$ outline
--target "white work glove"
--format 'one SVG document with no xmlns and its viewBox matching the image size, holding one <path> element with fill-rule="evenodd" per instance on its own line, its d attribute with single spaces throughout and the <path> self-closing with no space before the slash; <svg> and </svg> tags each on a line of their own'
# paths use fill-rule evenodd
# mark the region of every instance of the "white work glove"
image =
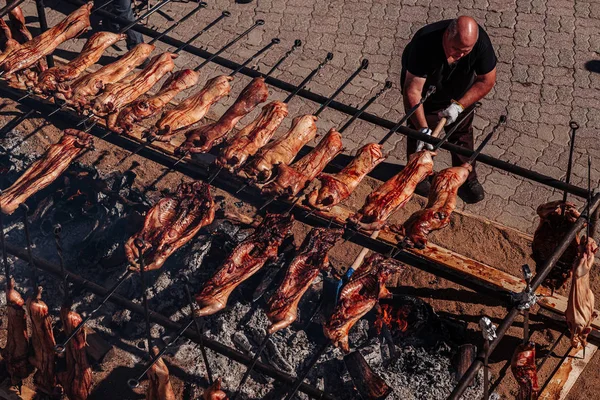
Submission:
<svg viewBox="0 0 600 400">
<path fill-rule="evenodd" d="M 425 147 L 429 150 L 433 150 L 433 146 L 429 143 L 424 142 L 422 141 L 418 141 L 416 151 L 420 151 Z M 428 128 L 422 128 L 418 131 L 421 133 L 430 136 L 432 135 L 432 130 Z"/>
<path fill-rule="evenodd" d="M 452 104 L 442 111 L 438 112 L 438 118 L 447 118 L 445 126 L 447 126 L 457 121 L 458 116 L 465 108 L 459 103 L 453 100 Z"/>
</svg>

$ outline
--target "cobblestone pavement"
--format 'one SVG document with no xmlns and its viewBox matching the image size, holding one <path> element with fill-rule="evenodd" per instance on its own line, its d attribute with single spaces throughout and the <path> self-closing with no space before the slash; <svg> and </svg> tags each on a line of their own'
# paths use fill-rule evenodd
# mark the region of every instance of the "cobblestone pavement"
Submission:
<svg viewBox="0 0 600 400">
<path fill-rule="evenodd" d="M 508 112 L 509 121 L 506 128 L 486 147 L 485 153 L 556 178 L 564 179 L 568 155 L 569 122 L 572 118 L 579 123 L 572 183 L 585 185 L 587 170 L 586 151 L 594 158 L 593 183 L 600 179 L 600 143 L 596 132 L 600 126 L 600 74 L 586 70 L 586 63 L 596 60 L 600 51 L 600 3 L 596 0 L 583 1 L 551 0 L 343 0 L 256 0 L 244 6 L 229 0 L 215 0 L 185 24 L 175 29 L 173 35 L 184 40 L 218 16 L 224 8 L 232 12 L 231 16 L 196 42 L 214 51 L 261 17 L 266 23 L 223 55 L 240 62 L 274 37 L 282 38 L 282 44 L 257 62 L 261 70 L 266 70 L 290 47 L 294 39 L 301 39 L 305 45 L 273 75 L 296 84 L 331 50 L 336 56 L 308 86 L 311 91 L 328 96 L 358 66 L 361 59 L 368 58 L 371 65 L 337 99 L 354 105 L 361 104 L 388 79 L 396 85 L 368 110 L 391 120 L 398 120 L 403 113 L 398 85 L 402 50 L 412 35 L 424 24 L 461 15 L 472 15 L 487 31 L 496 49 L 499 60 L 497 86 L 487 97 L 475 123 L 477 136 L 503 113 Z M 475 205 L 458 205 L 464 211 L 483 216 L 523 231 L 532 232 L 536 225 L 535 209 L 541 202 L 559 198 L 559 193 L 531 181 L 479 164 L 478 172 L 487 193 L 485 201 Z M 346 131 L 344 138 L 347 151 L 351 153 L 363 144 L 380 139 L 386 131 L 373 125 L 359 121 Z M 172 2 L 151 17 L 148 24 L 164 30 L 170 23 L 164 14 L 177 19 L 192 9 L 195 3 Z M 387 143 L 391 161 L 405 164 L 404 138 L 400 135 Z M 348 116 L 326 109 L 320 120 L 321 132 L 344 121 Z M 296 97 L 290 104 L 290 115 L 314 112 L 318 105 Z M 231 96 L 212 110 L 219 115 L 233 102 L 249 78 L 239 76 Z M 197 66 L 200 60 L 182 53 L 176 63 L 180 68 Z M 211 64 L 202 70 L 202 80 L 226 70 Z M 447 166 L 451 157 L 444 151 L 436 161 L 436 170 Z M 84 43 L 81 39 L 64 44 L 61 49 L 75 52 Z M 25 6 L 26 15 L 35 16 L 33 1 Z M 49 11 L 49 20 L 53 24 L 61 15 L 55 11 Z M 272 98 L 283 99 L 285 94 L 274 89 Z M 71 5 L 63 4 L 64 11 L 72 11 Z M 48 0 L 47 4 L 53 6 L 61 2 Z M 284 123 L 282 130 L 289 126 L 291 118 Z M 28 19 L 34 27 L 35 17 Z"/>
</svg>

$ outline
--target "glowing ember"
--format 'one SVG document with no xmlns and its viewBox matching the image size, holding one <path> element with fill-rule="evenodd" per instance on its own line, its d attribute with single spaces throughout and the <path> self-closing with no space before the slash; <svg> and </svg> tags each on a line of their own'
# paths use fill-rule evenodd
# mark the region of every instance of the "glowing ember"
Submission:
<svg viewBox="0 0 600 400">
<path fill-rule="evenodd" d="M 410 308 L 407 306 L 396 307 L 390 304 L 384 304 L 380 306 L 381 312 L 379 313 L 375 322 L 375 327 L 379 335 L 385 324 L 391 332 L 398 330 L 398 331 L 405 332 L 408 328 L 407 318 L 410 313 Z"/>
</svg>

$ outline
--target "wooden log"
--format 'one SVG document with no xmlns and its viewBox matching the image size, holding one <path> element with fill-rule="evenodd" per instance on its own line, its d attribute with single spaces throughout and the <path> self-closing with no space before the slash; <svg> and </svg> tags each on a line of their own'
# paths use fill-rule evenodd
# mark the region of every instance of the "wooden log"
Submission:
<svg viewBox="0 0 600 400">
<path fill-rule="evenodd" d="M 585 356 L 583 358 L 583 348 L 579 349 L 572 348 L 562 361 L 559 367 L 548 382 L 544 388 L 538 399 L 543 400 L 564 400 L 587 365 L 593 357 L 598 349 L 595 345 L 588 343 L 586 347 Z"/>
</svg>

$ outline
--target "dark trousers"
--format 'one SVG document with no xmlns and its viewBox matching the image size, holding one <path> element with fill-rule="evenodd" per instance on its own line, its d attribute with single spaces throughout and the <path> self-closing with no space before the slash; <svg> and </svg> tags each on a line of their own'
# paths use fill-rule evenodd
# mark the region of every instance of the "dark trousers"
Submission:
<svg viewBox="0 0 600 400">
<path fill-rule="evenodd" d="M 135 19 L 133 12 L 131 0 L 113 0 L 113 4 L 105 8 L 105 10 L 119 17 L 127 20 L 133 22 Z M 143 36 L 139 32 L 129 29 L 126 33 L 126 40 L 127 48 L 130 49 L 143 42 Z M 109 18 L 103 18 L 103 25 L 104 29 L 116 33 L 120 31 L 125 25 L 113 20 Z M 106 0 L 94 0 L 95 6 L 100 6 L 106 3 Z"/>
<path fill-rule="evenodd" d="M 448 141 L 451 143 L 473 150 L 474 146 L 473 131 L 473 126 L 474 112 L 461 123 L 458 128 L 450 137 Z M 439 121 L 438 114 L 437 116 L 439 110 L 428 110 L 426 107 L 425 114 L 429 127 L 433 130 Z M 452 153 L 452 165 L 457 166 L 461 165 L 467 161 L 470 157 Z M 417 140 L 411 138 L 407 138 L 407 155 L 413 154 L 416 150 L 417 144 Z M 477 179 L 475 164 L 473 162 L 473 169 L 466 180 Z M 453 128 L 456 124 L 452 124 L 445 127 L 446 132 Z M 414 125 L 409 120 L 408 127 L 415 129 Z M 460 121 L 462 114 L 458 116 L 458 120 Z M 470 109 L 466 109 L 463 113 L 468 111 Z"/>
</svg>

